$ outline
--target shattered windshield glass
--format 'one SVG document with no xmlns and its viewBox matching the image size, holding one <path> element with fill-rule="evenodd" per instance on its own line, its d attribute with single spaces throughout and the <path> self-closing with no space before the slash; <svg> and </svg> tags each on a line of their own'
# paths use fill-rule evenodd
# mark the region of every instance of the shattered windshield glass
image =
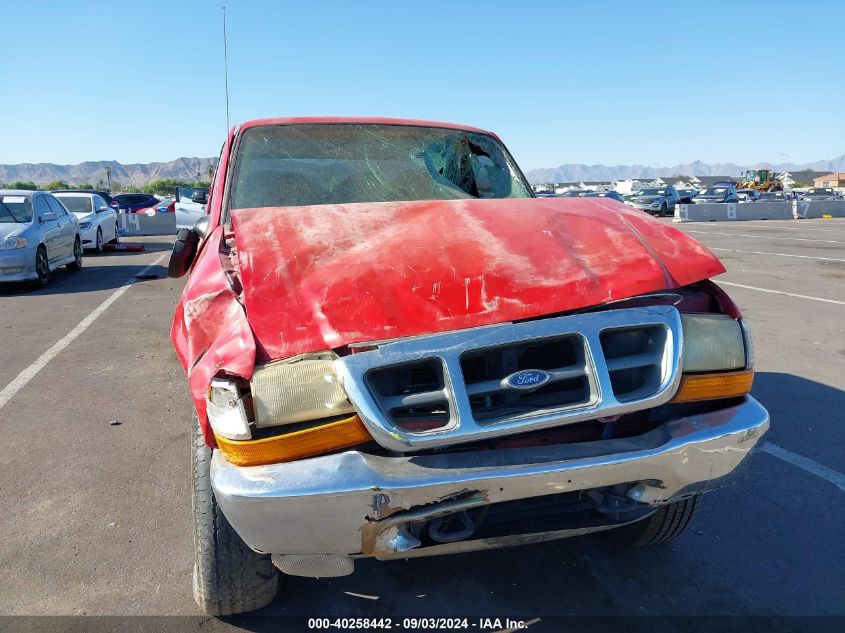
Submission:
<svg viewBox="0 0 845 633">
<path fill-rule="evenodd" d="M 484 198 L 531 197 L 530 190 L 506 149 L 491 136 L 474 132 L 420 126 L 342 123 L 338 124 L 302 124 L 253 127 L 245 131 L 240 143 L 232 185 L 229 208 L 338 204 L 342 203 Z"/>
</svg>

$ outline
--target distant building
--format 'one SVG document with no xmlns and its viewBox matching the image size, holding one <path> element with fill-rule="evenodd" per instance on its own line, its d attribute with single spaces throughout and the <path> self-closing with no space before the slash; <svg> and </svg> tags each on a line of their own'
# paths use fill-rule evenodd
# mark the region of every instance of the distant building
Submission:
<svg viewBox="0 0 845 633">
<path fill-rule="evenodd" d="M 785 172 L 777 175 L 775 178 L 780 181 L 785 188 L 791 187 L 796 183 L 792 176 L 789 172 Z"/>
<path fill-rule="evenodd" d="M 640 182 L 632 179 L 616 180 L 612 185 L 613 190 L 622 195 L 630 194 L 636 191 L 640 188 Z"/>
<path fill-rule="evenodd" d="M 822 187 L 845 188 L 845 172 L 837 172 L 820 176 L 813 179 L 814 187 Z"/>
</svg>

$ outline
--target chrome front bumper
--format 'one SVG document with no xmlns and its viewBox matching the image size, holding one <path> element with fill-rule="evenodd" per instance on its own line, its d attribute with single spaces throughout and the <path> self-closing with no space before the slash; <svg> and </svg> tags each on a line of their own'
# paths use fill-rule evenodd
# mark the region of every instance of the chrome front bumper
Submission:
<svg viewBox="0 0 845 633">
<path fill-rule="evenodd" d="M 395 457 L 380 457 L 352 451 L 289 463 L 254 467 L 234 467 L 215 450 L 211 466 L 212 487 L 227 519 L 248 545 L 257 551 L 278 554 L 332 554 L 374 556 L 382 559 L 424 554 L 429 548 L 414 550 L 415 544 L 407 539 L 406 525 L 461 509 L 540 496 L 631 483 L 628 497 L 653 506 L 722 486 L 762 438 L 769 426 L 768 412 L 750 396 L 738 406 L 668 422 L 638 437 L 566 445 Z"/>
</svg>

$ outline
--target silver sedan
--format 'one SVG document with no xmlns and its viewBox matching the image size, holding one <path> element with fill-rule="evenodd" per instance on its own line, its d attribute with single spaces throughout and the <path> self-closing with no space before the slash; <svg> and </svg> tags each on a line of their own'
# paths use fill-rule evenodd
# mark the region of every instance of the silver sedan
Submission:
<svg viewBox="0 0 845 633">
<path fill-rule="evenodd" d="M 0 190 L 0 282 L 34 281 L 41 286 L 46 286 L 50 280 L 51 272 L 64 264 L 74 272 L 82 267 L 82 245 L 77 218 L 50 193 L 18 190 Z"/>
</svg>

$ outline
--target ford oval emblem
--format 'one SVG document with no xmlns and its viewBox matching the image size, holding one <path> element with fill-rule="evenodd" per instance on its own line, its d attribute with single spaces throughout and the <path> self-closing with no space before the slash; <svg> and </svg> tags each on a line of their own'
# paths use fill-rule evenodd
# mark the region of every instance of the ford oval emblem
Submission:
<svg viewBox="0 0 845 633">
<path fill-rule="evenodd" d="M 552 379 L 551 374 L 543 370 L 535 369 L 528 369 L 515 372 L 504 379 L 503 386 L 520 391 L 528 391 L 536 389 L 544 385 Z"/>
</svg>

